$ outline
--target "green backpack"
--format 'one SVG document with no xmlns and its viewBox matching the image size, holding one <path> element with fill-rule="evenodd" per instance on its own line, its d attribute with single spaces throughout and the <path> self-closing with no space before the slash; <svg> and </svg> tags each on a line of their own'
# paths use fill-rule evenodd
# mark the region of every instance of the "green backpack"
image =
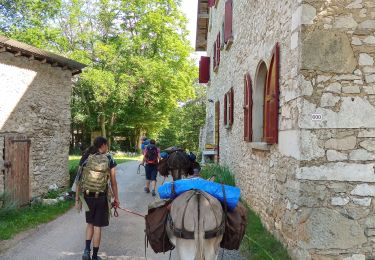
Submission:
<svg viewBox="0 0 375 260">
<path fill-rule="evenodd" d="M 106 192 L 107 188 L 110 171 L 109 166 L 109 160 L 106 154 L 95 154 L 89 156 L 86 164 L 83 168 L 81 186 L 82 192 Z"/>
</svg>

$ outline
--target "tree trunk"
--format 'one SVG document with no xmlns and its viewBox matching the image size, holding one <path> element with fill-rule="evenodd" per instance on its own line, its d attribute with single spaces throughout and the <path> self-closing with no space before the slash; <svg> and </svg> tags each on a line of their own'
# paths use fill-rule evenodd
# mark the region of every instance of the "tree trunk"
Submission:
<svg viewBox="0 0 375 260">
<path fill-rule="evenodd" d="M 110 123 L 108 131 L 108 146 L 111 147 L 112 134 L 112 130 L 114 125 L 115 119 L 115 113 L 112 113 L 110 121 Z"/>
<path fill-rule="evenodd" d="M 107 134 L 106 131 L 105 120 L 105 116 L 106 115 L 102 114 L 100 116 L 100 122 L 101 132 L 103 137 L 106 138 Z"/>
</svg>

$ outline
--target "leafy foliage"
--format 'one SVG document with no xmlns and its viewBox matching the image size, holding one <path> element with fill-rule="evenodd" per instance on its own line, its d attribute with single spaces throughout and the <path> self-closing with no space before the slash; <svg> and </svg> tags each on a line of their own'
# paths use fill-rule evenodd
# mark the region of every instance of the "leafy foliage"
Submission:
<svg viewBox="0 0 375 260">
<path fill-rule="evenodd" d="M 197 70 L 189 55 L 192 50 L 187 40 L 186 19 L 179 9 L 180 1 L 164 0 L 134 0 L 130 1 L 110 0 L 13 0 L 9 1 L 0 1 L 0 18 L 4 18 L 4 24 L 0 25 L 3 34 L 30 44 L 53 51 L 89 65 L 76 82 L 71 103 L 72 111 L 72 127 L 89 137 L 91 132 L 100 130 L 104 137 L 127 136 L 134 146 L 141 135 L 147 132 L 150 135 L 155 135 L 168 125 L 170 115 L 177 107 L 178 102 L 185 102 L 194 98 L 193 83 L 197 75 Z"/>
<path fill-rule="evenodd" d="M 164 128 L 159 135 L 159 144 L 162 149 L 172 146 L 179 146 L 192 151 L 198 152 L 200 128 L 204 125 L 206 112 L 205 102 L 204 101 L 206 96 L 204 87 L 197 85 L 195 87 L 196 99 L 189 101 L 180 107 L 176 108 L 169 118 L 169 122 L 168 127 Z"/>
<path fill-rule="evenodd" d="M 231 172 L 228 167 L 221 166 L 217 164 L 209 164 L 202 168 L 200 175 L 201 173 L 202 178 L 207 179 L 214 177 L 215 182 L 233 186 L 236 186 L 235 182 L 235 178 L 233 174 Z"/>
</svg>

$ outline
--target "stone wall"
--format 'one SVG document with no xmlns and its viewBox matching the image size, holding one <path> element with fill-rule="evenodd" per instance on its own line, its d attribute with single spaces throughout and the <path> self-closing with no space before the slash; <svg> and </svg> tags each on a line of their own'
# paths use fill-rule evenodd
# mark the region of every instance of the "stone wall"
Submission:
<svg viewBox="0 0 375 260">
<path fill-rule="evenodd" d="M 339 259 L 350 257 L 355 253 L 362 259 L 375 256 L 374 237 L 374 220 L 375 206 L 373 202 L 375 177 L 374 173 L 375 157 L 375 121 L 372 115 L 375 110 L 374 86 L 375 78 L 375 2 L 371 0 L 327 1 L 313 1 L 305 0 L 302 4 L 304 10 L 308 10 L 312 18 L 311 23 L 297 26 L 296 30 L 301 34 L 298 45 L 301 49 L 301 64 L 300 77 L 312 86 L 312 91 L 302 97 L 298 123 L 301 130 L 301 144 L 314 153 L 307 158 L 301 158 L 301 167 L 297 172 L 296 177 L 300 182 L 300 193 L 311 199 L 305 203 L 301 200 L 297 201 L 296 211 L 304 212 L 306 219 L 301 225 L 299 246 L 317 258 L 324 257 Z M 312 114 L 321 114 L 321 120 L 312 120 Z"/>
<path fill-rule="evenodd" d="M 211 71 L 211 80 L 207 88 L 208 98 L 221 102 L 220 123 L 223 122 L 223 97 L 230 87 L 234 87 L 234 123 L 231 129 L 220 126 L 220 163 L 228 166 L 234 172 L 243 197 L 257 211 L 266 227 L 287 246 L 294 259 L 363 259 L 375 256 L 375 220 L 373 216 L 375 212 L 375 177 L 374 173 L 375 159 L 375 105 L 375 6 L 374 0 L 311 0 L 251 1 L 239 0 L 233 2 L 233 26 L 234 40 L 232 46 L 221 51 L 221 62 L 217 72 Z M 243 142 L 243 77 L 246 72 L 250 72 L 254 93 L 257 66 L 262 59 L 269 66 L 271 51 L 276 42 L 280 42 L 280 102 L 279 145 L 270 145 Z M 213 56 L 213 43 L 224 19 L 224 0 L 219 0 L 216 8 L 211 8 L 211 20 L 208 35 L 208 55 Z M 208 103 L 205 131 L 206 143 L 214 143 L 214 126 L 215 104 Z M 321 120 L 315 120 L 313 114 L 321 115 Z"/>
<path fill-rule="evenodd" d="M 48 190 L 48 186 L 54 183 L 61 187 L 68 185 L 68 154 L 70 133 L 70 98 L 72 86 L 70 70 L 63 70 L 59 67 L 53 67 L 49 64 L 43 64 L 39 61 L 20 56 L 16 58 L 12 53 L 4 52 L 0 54 L 0 78 L 1 82 L 0 89 L 1 94 L 0 101 L 0 136 L 19 134 L 25 135 L 31 140 L 30 153 L 30 164 L 29 168 L 32 196 L 40 195 Z"/>
<path fill-rule="evenodd" d="M 265 226 L 290 248 L 296 248 L 298 241 L 296 235 L 299 215 L 289 214 L 288 208 L 295 207 L 293 203 L 299 196 L 299 182 L 294 180 L 294 175 L 298 168 L 301 155 L 298 121 L 300 99 L 296 98 L 295 93 L 302 95 L 306 92 L 311 92 L 313 87 L 300 89 L 301 79 L 298 74 L 299 68 L 300 51 L 292 33 L 292 13 L 300 6 L 292 0 L 272 1 L 255 1 L 239 0 L 233 2 L 233 31 L 234 37 L 233 44 L 228 48 L 224 47 L 221 51 L 221 62 L 217 72 L 211 71 L 211 80 L 207 88 L 207 97 L 220 103 L 220 164 L 228 166 L 236 176 L 237 182 L 241 189 L 242 196 L 255 210 L 261 217 Z M 249 143 L 244 141 L 243 124 L 243 108 L 244 76 L 248 71 L 252 79 L 254 94 L 257 75 L 256 70 L 262 60 L 269 66 L 273 48 L 278 41 L 280 45 L 280 87 L 281 91 L 280 104 L 281 109 L 279 145 L 269 146 L 263 143 Z M 211 27 L 208 34 L 208 47 L 207 51 L 212 63 L 213 43 L 224 19 L 224 0 L 219 0 L 216 8 L 211 8 Z M 232 127 L 228 129 L 223 126 L 223 103 L 224 95 L 232 86 L 234 90 L 234 122 Z M 214 125 L 215 103 L 207 103 L 206 143 L 214 143 Z"/>
</svg>

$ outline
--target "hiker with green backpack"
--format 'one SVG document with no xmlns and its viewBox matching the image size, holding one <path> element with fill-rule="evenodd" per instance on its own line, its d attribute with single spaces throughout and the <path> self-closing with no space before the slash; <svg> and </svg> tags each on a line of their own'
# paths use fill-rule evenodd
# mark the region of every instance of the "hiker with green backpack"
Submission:
<svg viewBox="0 0 375 260">
<path fill-rule="evenodd" d="M 86 230 L 86 244 L 82 258 L 82 260 L 95 260 L 102 259 L 98 256 L 98 252 L 101 238 L 101 228 L 109 225 L 110 208 L 111 198 L 113 195 L 114 199 L 113 203 L 115 207 L 119 206 L 118 190 L 115 171 L 116 163 L 112 156 L 108 152 L 108 147 L 107 140 L 103 137 L 97 137 L 94 141 L 94 145 L 87 150 L 80 160 L 81 171 L 79 171 L 79 175 L 76 179 L 76 208 L 80 210 L 84 206 L 86 213 L 86 221 L 87 225 Z M 92 259 L 90 255 L 91 247 L 91 241 L 93 241 L 93 252 Z M 109 180 L 111 185 L 108 184 Z"/>
</svg>

